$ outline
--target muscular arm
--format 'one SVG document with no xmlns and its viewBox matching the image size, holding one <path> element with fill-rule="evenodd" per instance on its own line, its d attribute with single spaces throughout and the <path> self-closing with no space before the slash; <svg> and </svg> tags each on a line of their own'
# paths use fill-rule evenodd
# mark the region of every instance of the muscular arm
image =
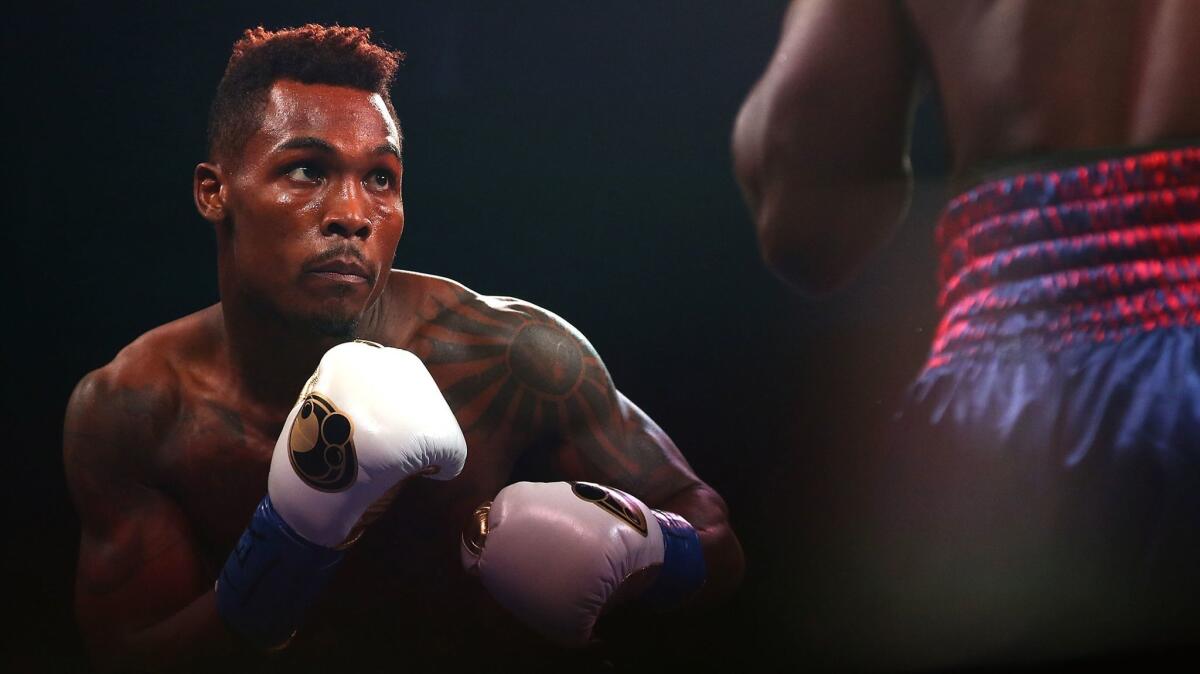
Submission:
<svg viewBox="0 0 1200 674">
<path fill-rule="evenodd" d="M 599 356 L 583 336 L 553 314 L 518 301 L 501 298 L 468 299 L 464 294 L 457 302 L 443 306 L 432 321 L 429 337 L 422 346 L 422 356 L 432 371 L 440 371 L 451 383 L 443 389 L 469 440 L 489 442 L 497 437 L 547 457 L 559 479 L 592 481 L 625 490 L 652 507 L 674 512 L 688 519 L 699 534 L 709 572 L 708 582 L 697 600 L 703 602 L 725 596 L 736 588 L 742 576 L 743 558 L 740 543 L 731 529 L 724 499 L 697 477 L 666 433 L 615 388 Z"/>
<path fill-rule="evenodd" d="M 160 379 L 115 364 L 84 377 L 69 401 L 64 431 L 64 462 L 67 481 L 80 518 L 82 528 L 74 605 L 79 625 L 97 666 L 105 668 L 164 668 L 233 650 L 233 640 L 217 618 L 211 579 L 204 574 L 187 521 L 175 503 L 153 487 L 148 477 L 152 450 L 175 411 L 171 392 Z"/>
<path fill-rule="evenodd" d="M 698 531 L 708 570 L 708 580 L 695 600 L 700 603 L 715 601 L 730 595 L 741 582 L 744 566 L 741 546 L 729 523 L 729 513 L 724 500 L 717 492 L 697 477 L 673 442 L 659 426 L 615 388 L 608 381 L 610 397 L 615 397 L 615 404 L 606 421 L 586 416 L 577 420 L 571 433 L 559 449 L 559 462 L 564 465 L 609 463 L 602 477 L 573 477 L 615 486 L 640 498 L 651 507 L 680 514 Z M 622 444 L 611 444 L 603 439 L 609 436 L 625 439 Z"/>
<path fill-rule="evenodd" d="M 769 267 L 780 277 L 802 291 L 825 292 L 849 279 L 871 251 L 883 243 L 906 210 L 911 179 L 906 144 L 917 60 L 900 3 L 887 0 L 796 0 L 786 13 L 781 40 L 764 75 L 751 92 L 737 117 L 733 135 L 734 168 L 758 232 L 761 251 Z"/>
</svg>

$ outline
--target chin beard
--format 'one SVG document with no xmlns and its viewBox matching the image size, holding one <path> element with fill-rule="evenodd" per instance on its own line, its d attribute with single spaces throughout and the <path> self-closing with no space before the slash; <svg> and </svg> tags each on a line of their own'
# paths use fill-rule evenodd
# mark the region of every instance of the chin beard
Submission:
<svg viewBox="0 0 1200 674">
<path fill-rule="evenodd" d="M 314 311 L 306 312 L 286 309 L 264 295 L 246 289 L 242 294 L 254 310 L 272 316 L 293 330 L 310 333 L 319 336 L 347 340 L 355 337 L 362 314 L 352 312 L 342 307 L 321 308 Z"/>
<path fill-rule="evenodd" d="M 306 323 L 311 329 L 323 336 L 338 338 L 353 338 L 356 334 L 360 316 L 353 316 L 349 317 L 331 312 L 317 314 L 299 319 L 299 321 Z"/>
</svg>

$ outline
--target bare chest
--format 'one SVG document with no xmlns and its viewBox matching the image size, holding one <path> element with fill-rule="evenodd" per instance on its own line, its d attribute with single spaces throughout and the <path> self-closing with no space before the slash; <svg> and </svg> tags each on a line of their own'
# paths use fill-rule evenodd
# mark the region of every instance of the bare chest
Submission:
<svg viewBox="0 0 1200 674">
<path fill-rule="evenodd" d="M 182 408 L 176 427 L 161 450 L 159 470 L 161 486 L 176 502 L 191 525 L 198 546 L 214 573 L 245 528 L 258 502 L 266 493 L 272 453 L 284 422 L 256 421 L 221 401 L 205 398 L 188 401 Z M 414 477 L 406 484 L 386 514 L 373 524 L 353 553 L 355 557 L 370 557 L 359 564 L 383 568 L 441 566 L 457 558 L 458 535 L 475 507 L 488 500 L 505 485 L 512 468 L 513 454 L 479 437 L 469 443 L 467 463 L 461 475 L 447 482 Z"/>
<path fill-rule="evenodd" d="M 193 528 L 193 535 L 202 551 L 216 555 L 218 550 L 228 551 L 249 521 L 254 508 L 265 494 L 271 457 L 282 421 L 275 428 L 249 422 L 245 415 L 223 401 L 205 397 L 187 400 L 181 409 L 176 426 L 160 452 L 158 469 L 164 491 L 175 500 Z"/>
</svg>

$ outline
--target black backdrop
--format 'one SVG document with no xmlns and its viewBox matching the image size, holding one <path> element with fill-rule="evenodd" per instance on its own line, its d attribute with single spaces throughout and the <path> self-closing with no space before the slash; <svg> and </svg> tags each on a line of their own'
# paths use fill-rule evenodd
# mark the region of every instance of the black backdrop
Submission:
<svg viewBox="0 0 1200 674">
<path fill-rule="evenodd" d="M 378 2 L 349 7 L 294 1 L 265 3 L 28 8 L 5 23 L 6 192 L 5 422 L 7 433 L 10 619 L 5 652 L 24 668 L 74 670 L 83 666 L 69 608 L 78 526 L 62 477 L 60 439 L 63 406 L 74 383 L 140 333 L 217 301 L 213 235 L 191 206 L 191 168 L 202 159 L 206 109 L 232 43 L 248 25 L 279 27 L 312 21 L 373 26 L 379 39 L 409 53 L 393 96 L 406 133 L 406 229 L 396 266 L 455 278 L 480 292 L 518 296 L 553 310 L 581 329 L 601 352 L 617 384 L 672 435 L 699 473 L 726 496 L 747 554 L 747 577 L 740 595 L 711 619 L 696 652 L 712 663 L 761 658 L 772 651 L 795 663 L 844 664 L 868 650 L 862 625 L 879 618 L 845 608 L 838 596 L 855 583 L 854 560 L 866 550 L 857 535 L 864 481 L 895 401 L 923 357 L 934 316 L 930 222 L 940 194 L 941 144 L 935 107 L 921 106 L 913 150 L 922 181 L 910 221 L 856 283 L 825 299 L 794 297 L 764 269 L 731 172 L 728 141 L 736 110 L 773 51 L 785 3 Z"/>
</svg>

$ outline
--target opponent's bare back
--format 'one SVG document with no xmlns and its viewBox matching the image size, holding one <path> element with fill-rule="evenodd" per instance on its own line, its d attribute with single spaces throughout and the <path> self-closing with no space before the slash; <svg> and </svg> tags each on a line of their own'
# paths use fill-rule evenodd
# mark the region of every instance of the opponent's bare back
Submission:
<svg viewBox="0 0 1200 674">
<path fill-rule="evenodd" d="M 922 72 L 928 72 L 942 101 L 951 157 L 951 182 L 963 187 L 989 169 L 1028 167 L 1078 159 L 1081 153 L 1186 141 L 1200 136 L 1200 95 L 1193 78 L 1200 65 L 1200 4 L 1183 1 L 1069 0 L 1058 2 L 964 0 L 960 2 L 855 0 L 798 0 L 788 9 L 777 51 L 740 111 L 732 137 L 736 172 L 757 227 L 764 258 L 776 273 L 801 290 L 824 291 L 843 283 L 887 237 L 906 211 L 911 181 L 908 154 L 909 123 Z"/>
<path fill-rule="evenodd" d="M 1200 87 L 1196 87 L 1196 69 L 1200 61 L 1200 4 L 1185 1 L 1079 0 L 1044 2 L 1029 0 L 943 2 L 936 0 L 907 0 L 908 12 L 942 102 L 956 172 L 1007 159 L 1076 149 L 1141 146 L 1200 136 Z"/>
</svg>

